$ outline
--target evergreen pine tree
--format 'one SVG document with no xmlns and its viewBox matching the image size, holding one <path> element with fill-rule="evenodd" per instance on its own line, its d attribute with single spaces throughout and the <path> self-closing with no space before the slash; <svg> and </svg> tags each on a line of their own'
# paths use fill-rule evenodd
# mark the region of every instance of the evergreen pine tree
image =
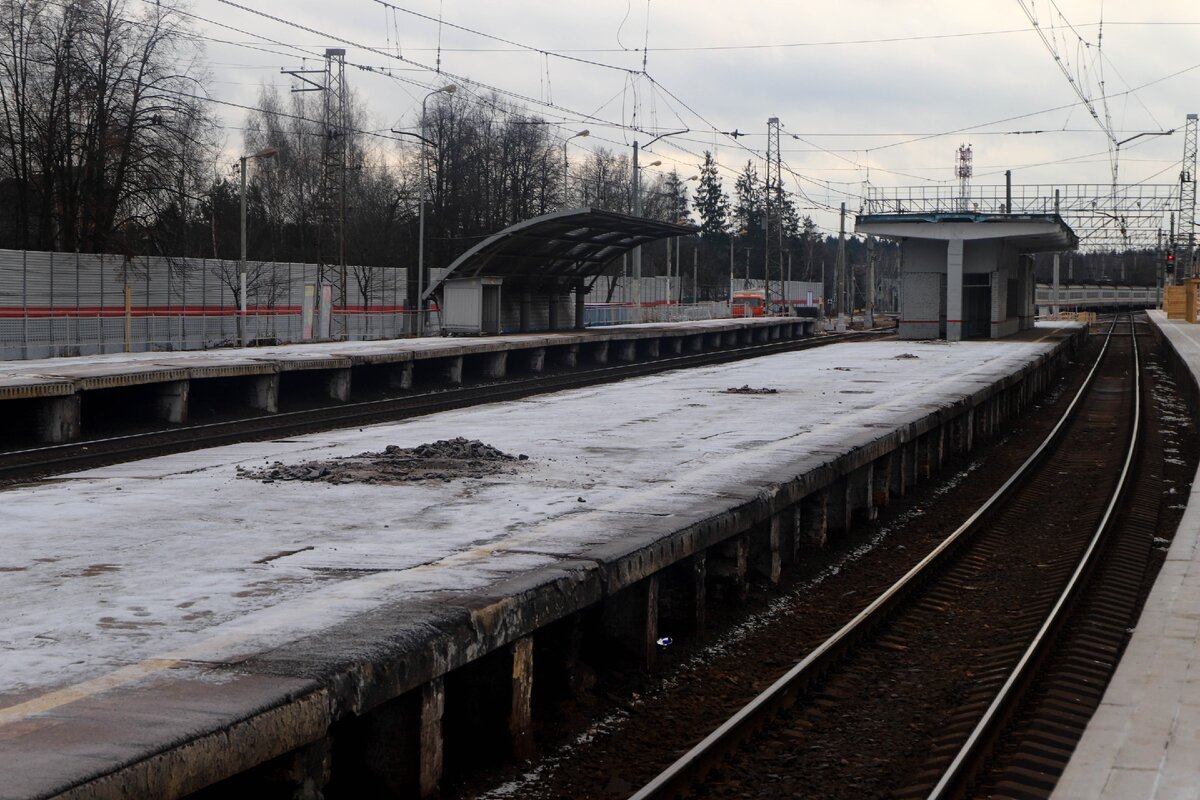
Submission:
<svg viewBox="0 0 1200 800">
<path fill-rule="evenodd" d="M 728 196 L 724 191 L 718 173 L 716 163 L 710 151 L 704 151 L 704 163 L 700 169 L 698 186 L 692 203 L 700 219 L 701 234 L 704 239 L 711 241 L 725 233 L 729 224 L 730 205 Z"/>
</svg>

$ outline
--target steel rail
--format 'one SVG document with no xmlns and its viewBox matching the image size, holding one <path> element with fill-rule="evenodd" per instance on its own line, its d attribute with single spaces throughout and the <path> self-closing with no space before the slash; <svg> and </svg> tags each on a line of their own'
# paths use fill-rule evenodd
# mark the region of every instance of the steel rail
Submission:
<svg viewBox="0 0 1200 800">
<path fill-rule="evenodd" d="M 0 480 L 12 480 L 88 466 L 277 436 L 354 426 L 372 422 L 409 418 L 453 409 L 622 380 L 677 369 L 702 367 L 850 341 L 873 338 L 893 332 L 889 330 L 845 333 L 819 337 L 776 341 L 626 364 L 614 365 L 499 383 L 423 392 L 415 394 L 228 420 L 0 452 Z"/>
<path fill-rule="evenodd" d="M 732 751 L 777 709 L 785 707 L 803 688 L 816 679 L 860 638 L 883 621 L 910 592 L 928 578 L 975 532 L 977 525 L 1007 497 L 1058 440 L 1079 409 L 1108 351 L 1117 322 L 1115 317 L 1098 355 L 1081 386 L 1052 430 L 997 491 L 927 555 L 840 629 L 822 643 L 730 718 L 633 795 L 628 800 L 648 800 L 682 795 L 724 755 Z"/>
<path fill-rule="evenodd" d="M 1133 415 L 1126 457 L 1116 484 L 1103 515 L 1074 571 L 1042 625 L 999 691 L 949 766 L 928 796 L 929 800 L 940 800 L 961 795 L 975 777 L 988 747 L 993 743 L 1021 700 L 1039 665 L 1052 647 L 1075 601 L 1086 586 L 1086 580 L 1096 563 L 1120 502 L 1126 493 L 1137 452 L 1142 422 L 1141 379 L 1135 323 L 1131 315 L 1129 319 L 1133 353 Z"/>
</svg>

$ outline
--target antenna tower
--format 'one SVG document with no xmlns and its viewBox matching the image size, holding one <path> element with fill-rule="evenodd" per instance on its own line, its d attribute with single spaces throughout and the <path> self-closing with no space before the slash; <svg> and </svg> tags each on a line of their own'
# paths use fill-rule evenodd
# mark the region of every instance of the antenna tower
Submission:
<svg viewBox="0 0 1200 800">
<path fill-rule="evenodd" d="M 1198 114 L 1187 114 L 1184 136 L 1184 149 L 1180 175 L 1178 221 L 1178 242 L 1184 250 L 1182 259 L 1177 254 L 1177 259 L 1183 268 L 1183 273 L 1194 278 L 1197 274 L 1197 257 L 1195 236 L 1196 184 L 1197 152 L 1197 132 Z"/>
<path fill-rule="evenodd" d="M 957 149 L 957 160 L 955 166 L 955 174 L 959 181 L 958 211 L 971 211 L 971 189 L 970 182 L 973 172 L 973 152 L 970 144 L 964 144 Z"/>
<path fill-rule="evenodd" d="M 782 171 L 780 136 L 780 122 L 778 117 L 770 117 L 768 121 L 768 131 L 766 177 L 764 188 L 765 210 L 765 248 L 764 299 L 768 310 L 771 304 L 771 285 L 770 280 L 772 272 L 779 276 L 779 299 L 783 301 L 785 293 L 782 281 L 784 260 L 783 251 L 783 204 Z"/>
</svg>

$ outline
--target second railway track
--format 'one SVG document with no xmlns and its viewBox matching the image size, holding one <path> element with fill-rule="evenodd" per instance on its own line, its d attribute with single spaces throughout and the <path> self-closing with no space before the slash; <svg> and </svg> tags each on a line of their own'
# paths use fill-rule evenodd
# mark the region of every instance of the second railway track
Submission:
<svg viewBox="0 0 1200 800">
<path fill-rule="evenodd" d="M 1103 553 L 1103 541 L 1093 536 L 1107 528 L 1133 461 L 1139 418 L 1136 341 L 1131 323 L 1115 326 L 1090 376 L 1053 434 L 995 496 L 902 579 L 752 702 L 635 795 L 636 800 L 687 795 L 702 780 L 706 797 L 959 797 L 969 791 L 1006 722 L 1017 714 L 1033 668 L 1047 658 L 1045 646 L 1030 650 L 1031 641 L 1049 646 L 1061 628 L 1063 618 L 1047 621 L 1051 608 L 1069 612 L 1091 566 L 1081 560 L 1085 552 Z M 1023 797 L 1046 792 L 1044 776 L 1021 781 L 1037 758 L 1019 753 L 1008 772 L 989 780 Z M 904 732 L 904 752 L 884 751 L 882 742 L 895 742 L 897 730 Z M 1126 528 L 1137 515 L 1136 503 L 1123 513 Z M 1089 640 L 1115 660 L 1113 645 Z"/>
</svg>

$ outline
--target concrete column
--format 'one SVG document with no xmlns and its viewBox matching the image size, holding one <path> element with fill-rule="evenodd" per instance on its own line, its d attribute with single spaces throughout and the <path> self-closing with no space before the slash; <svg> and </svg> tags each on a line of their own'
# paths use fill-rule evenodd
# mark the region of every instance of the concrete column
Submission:
<svg viewBox="0 0 1200 800">
<path fill-rule="evenodd" d="M 501 350 L 490 353 L 484 354 L 482 359 L 483 363 L 483 367 L 482 372 L 485 379 L 499 380 L 505 378 L 507 373 L 507 362 L 508 352 L 505 350 Z"/>
<path fill-rule="evenodd" d="M 463 378 L 463 355 L 447 357 L 441 360 L 440 369 L 443 378 L 449 383 L 457 385 L 462 384 Z"/>
<path fill-rule="evenodd" d="M 658 358 L 660 354 L 660 340 L 656 338 L 651 338 L 642 340 L 642 346 L 647 358 Z"/>
<path fill-rule="evenodd" d="M 575 303 L 574 312 L 574 330 L 581 331 L 585 329 L 585 302 L 587 290 L 584 280 L 578 280 L 576 284 L 574 292 Z"/>
<path fill-rule="evenodd" d="M 53 444 L 64 443 L 79 438 L 81 431 L 81 398 L 79 393 L 69 395 L 45 398 L 38 403 L 36 412 L 39 436 L 41 443 Z"/>
<path fill-rule="evenodd" d="M 769 566 L 768 577 L 772 584 L 778 584 L 781 578 L 782 564 L 782 516 L 779 512 L 771 516 L 769 527 L 768 541 L 769 551 Z"/>
<path fill-rule="evenodd" d="M 591 344 L 591 351 L 593 359 L 596 364 L 606 364 L 608 361 L 609 341 L 598 341 Z"/>
<path fill-rule="evenodd" d="M 767 343 L 770 339 L 771 328 L 766 326 L 760 326 L 762 327 L 755 328 L 752 333 L 754 342 L 761 343 Z"/>
<path fill-rule="evenodd" d="M 421 692 L 419 717 L 420 721 L 419 746 L 419 797 L 424 798 L 435 797 L 438 792 L 443 769 L 444 744 L 442 720 L 445 700 L 443 679 L 439 676 L 423 686 Z"/>
<path fill-rule="evenodd" d="M 828 533 L 828 515 L 829 493 L 828 489 L 822 489 L 807 496 L 800 501 L 796 512 L 799 518 L 797 522 L 797 533 L 795 537 L 796 549 L 796 560 L 800 560 L 800 552 L 805 549 L 820 550 L 826 548 Z"/>
<path fill-rule="evenodd" d="M 159 384 L 155 387 L 155 410 L 157 418 L 172 424 L 181 424 L 187 422 L 190 381 L 172 381 Z"/>
<path fill-rule="evenodd" d="M 329 370 L 326 382 L 326 395 L 329 399 L 339 402 L 345 402 L 349 400 L 351 387 L 351 368 Z"/>
<path fill-rule="evenodd" d="M 615 343 L 616 347 L 616 360 L 620 361 L 629 362 L 634 361 L 636 357 L 636 340 L 624 340 Z"/>
<path fill-rule="evenodd" d="M 408 390 L 412 389 L 414 368 L 412 361 L 407 361 L 398 363 L 388 370 L 386 378 L 387 388 L 395 390 Z"/>
<path fill-rule="evenodd" d="M 703 337 L 707 343 L 708 347 L 713 348 L 718 348 L 722 346 L 724 341 L 724 335 L 720 332 L 705 334 Z"/>
<path fill-rule="evenodd" d="M 964 242 L 960 239 L 950 239 L 947 243 L 947 285 L 946 308 L 946 341 L 958 341 L 962 340 L 963 302 L 963 256 Z"/>
<path fill-rule="evenodd" d="M 549 296 L 548 317 L 548 329 L 551 331 L 556 331 L 560 329 L 559 316 L 559 299 L 556 293 L 556 289 L 552 288 Z"/>
<path fill-rule="evenodd" d="M 704 347 L 704 340 L 705 338 L 703 334 L 687 337 L 688 341 L 688 350 L 692 352 L 700 352 Z"/>
<path fill-rule="evenodd" d="M 270 413 L 278 413 L 279 377 L 277 373 L 254 376 L 247 380 L 247 403 L 252 408 Z"/>
<path fill-rule="evenodd" d="M 524 289 L 520 296 L 519 319 L 519 332 L 530 332 L 532 325 L 532 296 L 530 291 Z"/>
<path fill-rule="evenodd" d="M 663 340 L 665 343 L 665 349 L 668 354 L 678 355 L 682 353 L 683 341 L 682 337 L 677 336 L 673 336 Z"/>
<path fill-rule="evenodd" d="M 525 636 L 511 644 L 512 664 L 512 685 L 511 708 L 509 719 L 509 727 L 512 757 L 519 761 L 532 757 L 534 750 L 531 701 L 534 671 L 533 660 L 533 637 Z"/>
</svg>

